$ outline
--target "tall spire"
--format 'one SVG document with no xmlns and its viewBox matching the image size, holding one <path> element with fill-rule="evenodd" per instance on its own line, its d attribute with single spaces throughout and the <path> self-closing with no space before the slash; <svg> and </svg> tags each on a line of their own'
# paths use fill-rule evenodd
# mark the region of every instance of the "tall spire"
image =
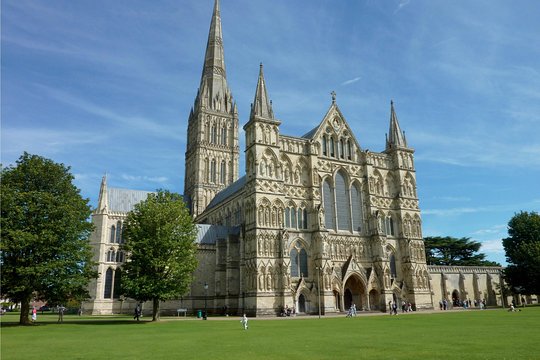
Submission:
<svg viewBox="0 0 540 360">
<path fill-rule="evenodd" d="M 97 212 L 100 213 L 107 213 L 108 209 L 108 202 L 107 181 L 107 175 L 104 175 L 101 183 L 98 202 Z"/>
<path fill-rule="evenodd" d="M 407 144 L 404 132 L 400 128 L 397 116 L 395 112 L 394 105 L 393 101 L 391 101 L 391 110 L 389 132 L 387 138 L 386 148 L 387 150 L 398 147 L 407 147 Z"/>
<path fill-rule="evenodd" d="M 263 65 L 261 62 L 257 85 L 254 100 L 251 111 L 251 117 L 256 116 L 268 119 L 273 119 L 274 117 L 271 102 L 269 102 L 267 92 L 263 71 Z"/>
<path fill-rule="evenodd" d="M 202 101 L 202 105 L 218 111 L 227 112 L 233 111 L 233 103 L 231 94 L 227 84 L 226 77 L 221 21 L 219 4 L 219 0 L 215 0 L 208 38 L 202 75 L 199 91 L 200 98 L 196 99 Z"/>
</svg>

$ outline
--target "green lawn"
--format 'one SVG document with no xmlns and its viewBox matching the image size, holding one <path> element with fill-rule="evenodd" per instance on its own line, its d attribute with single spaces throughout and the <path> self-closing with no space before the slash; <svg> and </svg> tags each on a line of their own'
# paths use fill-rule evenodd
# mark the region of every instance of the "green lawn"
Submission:
<svg viewBox="0 0 540 360">
<path fill-rule="evenodd" d="M 238 318 L 201 320 L 164 318 L 158 324 L 147 321 L 136 323 L 129 317 L 88 317 L 66 316 L 65 324 L 57 325 L 55 315 L 38 315 L 38 325 L 21 327 L 16 325 L 17 317 L 11 314 L 2 316 L 1 341 L 1 359 L 201 359 L 421 359 L 540 359 L 540 307 L 532 307 L 513 314 L 501 309 L 486 310 L 450 311 L 442 313 L 368 316 L 360 314 L 357 318 L 336 317 L 319 319 L 315 317 L 291 319 L 250 319 L 249 330 L 244 331 Z"/>
</svg>

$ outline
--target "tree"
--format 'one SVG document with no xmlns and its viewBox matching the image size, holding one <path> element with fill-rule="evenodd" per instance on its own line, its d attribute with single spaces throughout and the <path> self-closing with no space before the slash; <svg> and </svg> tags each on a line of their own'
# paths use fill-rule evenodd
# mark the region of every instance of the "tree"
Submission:
<svg viewBox="0 0 540 360">
<path fill-rule="evenodd" d="M 502 240 L 508 264 L 504 271 L 505 281 L 509 283 L 512 289 L 516 292 L 524 294 L 536 294 L 540 293 L 540 215 L 535 212 L 520 212 L 512 217 L 508 224 L 508 237 Z"/>
<path fill-rule="evenodd" d="M 482 253 L 477 253 L 481 246 L 480 242 L 473 241 L 469 238 L 465 237 L 461 238 L 447 237 L 428 237 L 424 238 L 424 242 L 426 254 L 426 261 L 428 265 L 441 265 L 464 266 L 501 266 L 496 262 L 485 260 L 486 255 Z"/>
<path fill-rule="evenodd" d="M 196 252 L 197 248 L 195 242 L 197 230 L 189 213 L 180 195 L 163 190 L 159 190 L 156 194 L 150 194 L 146 200 L 136 205 L 126 218 L 124 231 L 125 243 L 122 248 L 129 255 L 122 274 L 122 289 L 126 295 L 139 301 L 153 301 L 153 321 L 159 321 L 159 302 L 180 297 L 186 293 L 191 282 L 193 272 L 197 266 Z"/>
<path fill-rule="evenodd" d="M 2 268 L 1 285 L 2 296 L 16 302 L 21 302 L 20 324 L 27 324 L 31 299 L 59 302 L 74 298 L 81 299 L 88 296 L 87 287 L 89 280 L 97 275 L 93 269 L 92 255 L 88 238 L 94 226 L 88 221 L 91 211 L 87 199 L 82 198 L 79 190 L 72 183 L 74 178 L 70 173 L 70 168 L 39 156 L 29 154 L 25 152 L 14 165 L 3 169 L 1 173 L 1 193 L 2 197 L 1 216 L 1 264 Z"/>
</svg>

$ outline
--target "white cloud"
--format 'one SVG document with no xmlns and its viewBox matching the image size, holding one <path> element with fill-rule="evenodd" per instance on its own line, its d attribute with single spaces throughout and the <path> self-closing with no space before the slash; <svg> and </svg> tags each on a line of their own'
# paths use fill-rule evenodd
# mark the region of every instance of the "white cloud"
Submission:
<svg viewBox="0 0 540 360">
<path fill-rule="evenodd" d="M 362 78 L 359 76 L 357 77 L 356 77 L 352 79 L 347 80 L 340 84 L 343 86 L 349 85 L 356 82 L 360 80 Z"/>
<path fill-rule="evenodd" d="M 488 240 L 480 241 L 482 243 L 481 248 L 482 251 L 494 253 L 504 253 L 504 249 L 503 247 L 502 240 L 500 239 L 496 239 L 492 240 Z"/>
<path fill-rule="evenodd" d="M 145 181 L 157 183 L 166 183 L 169 179 L 166 177 L 161 176 L 155 177 L 136 175 L 137 176 L 126 174 L 122 174 L 121 177 L 123 180 L 132 181 Z"/>
<path fill-rule="evenodd" d="M 398 6 L 394 12 L 394 14 L 395 14 L 401 10 L 403 8 L 410 3 L 410 0 L 400 0 L 399 4 L 398 5 Z"/>
</svg>

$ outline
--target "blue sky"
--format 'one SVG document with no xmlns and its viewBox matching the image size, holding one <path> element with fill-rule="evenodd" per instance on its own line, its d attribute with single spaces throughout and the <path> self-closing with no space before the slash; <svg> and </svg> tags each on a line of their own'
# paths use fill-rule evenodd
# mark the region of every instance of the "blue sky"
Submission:
<svg viewBox="0 0 540 360">
<path fill-rule="evenodd" d="M 500 239 L 506 236 L 506 224 L 515 212 L 540 210 L 540 21 L 540 1 L 360 0 L 356 1 L 222 0 L 221 9 L 228 82 L 238 105 L 241 125 L 247 122 L 260 62 L 264 62 L 267 87 L 284 134 L 300 136 L 319 123 L 331 103 L 330 91 L 337 91 L 337 102 L 363 148 L 382 152 L 389 121 L 390 99 L 394 100 L 399 121 L 415 154 L 424 235 L 466 236 L 482 242 L 489 259 L 505 263 Z M 95 205 L 101 177 L 107 172 L 110 186 L 148 190 L 165 188 L 182 193 L 187 119 L 200 79 L 213 0 L 100 1 L 36 0 L 3 0 L 2 5 L 2 86 L 1 158 L 4 165 L 13 163 L 25 150 L 70 165 L 83 194 Z"/>
</svg>

